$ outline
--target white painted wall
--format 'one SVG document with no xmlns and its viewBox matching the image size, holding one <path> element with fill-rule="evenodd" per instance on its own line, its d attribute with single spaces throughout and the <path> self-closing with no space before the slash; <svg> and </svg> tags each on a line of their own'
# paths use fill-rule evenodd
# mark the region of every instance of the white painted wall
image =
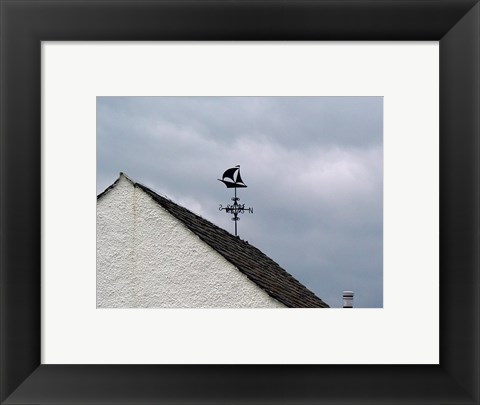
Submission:
<svg viewBox="0 0 480 405">
<path fill-rule="evenodd" d="M 203 242 L 180 222 L 160 206 L 147 194 L 122 175 L 116 186 L 110 190 L 97 201 L 97 308 L 132 308 L 136 307 L 187 308 L 240 308 L 285 307 L 252 282 L 233 265 Z"/>
</svg>

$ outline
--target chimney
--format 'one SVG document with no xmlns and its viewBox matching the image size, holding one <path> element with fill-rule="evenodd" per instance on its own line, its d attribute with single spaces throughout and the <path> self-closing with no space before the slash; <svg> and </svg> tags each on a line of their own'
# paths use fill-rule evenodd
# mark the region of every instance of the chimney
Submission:
<svg viewBox="0 0 480 405">
<path fill-rule="evenodd" d="M 343 291 L 343 308 L 353 308 L 353 302 L 354 292 L 352 291 Z"/>
</svg>

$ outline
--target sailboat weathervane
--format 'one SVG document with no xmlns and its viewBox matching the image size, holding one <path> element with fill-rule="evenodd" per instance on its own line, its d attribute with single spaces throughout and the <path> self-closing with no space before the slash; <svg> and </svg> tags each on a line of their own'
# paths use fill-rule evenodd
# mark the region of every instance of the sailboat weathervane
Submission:
<svg viewBox="0 0 480 405">
<path fill-rule="evenodd" d="M 235 223 L 235 236 L 237 236 L 237 223 L 240 219 L 238 215 L 245 212 L 253 213 L 253 208 L 245 208 L 245 204 L 240 204 L 237 202 L 241 199 L 237 197 L 237 188 L 247 188 L 240 175 L 240 166 L 238 165 L 233 168 L 227 169 L 223 174 L 222 179 L 217 179 L 225 184 L 227 188 L 235 188 L 235 194 L 232 198 L 233 204 L 229 204 L 224 208 L 220 203 L 219 209 L 220 211 L 225 210 L 226 213 L 230 213 L 233 215 L 232 219 Z"/>
</svg>

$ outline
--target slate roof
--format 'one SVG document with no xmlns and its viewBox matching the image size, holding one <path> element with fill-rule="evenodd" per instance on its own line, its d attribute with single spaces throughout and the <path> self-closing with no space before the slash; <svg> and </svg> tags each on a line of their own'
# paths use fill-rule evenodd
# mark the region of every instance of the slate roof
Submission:
<svg viewBox="0 0 480 405">
<path fill-rule="evenodd" d="M 258 249 L 237 237 L 165 197 L 161 196 L 142 184 L 133 181 L 122 173 L 120 173 L 136 187 L 140 188 L 169 213 L 184 224 L 187 228 L 236 267 L 253 282 L 265 291 L 272 297 L 286 306 L 294 308 L 328 308 L 329 306 L 271 259 Z M 113 188 L 120 178 L 103 192 L 97 196 L 97 199 Z"/>
</svg>

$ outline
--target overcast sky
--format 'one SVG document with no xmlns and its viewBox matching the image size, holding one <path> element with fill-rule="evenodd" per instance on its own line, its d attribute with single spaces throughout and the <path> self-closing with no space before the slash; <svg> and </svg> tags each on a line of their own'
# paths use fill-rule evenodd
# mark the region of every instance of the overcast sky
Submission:
<svg viewBox="0 0 480 405">
<path fill-rule="evenodd" d="M 238 190 L 239 201 L 254 209 L 254 214 L 242 214 L 237 226 L 240 237 L 260 249 L 332 307 L 342 307 L 342 290 L 354 290 L 354 307 L 383 307 L 383 97 L 97 97 L 97 194 L 113 183 L 121 172 L 232 233 L 235 227 L 230 215 L 218 210 L 219 204 L 230 204 L 233 191 L 217 180 L 227 168 L 241 165 L 241 175 L 248 188 Z"/>
</svg>

